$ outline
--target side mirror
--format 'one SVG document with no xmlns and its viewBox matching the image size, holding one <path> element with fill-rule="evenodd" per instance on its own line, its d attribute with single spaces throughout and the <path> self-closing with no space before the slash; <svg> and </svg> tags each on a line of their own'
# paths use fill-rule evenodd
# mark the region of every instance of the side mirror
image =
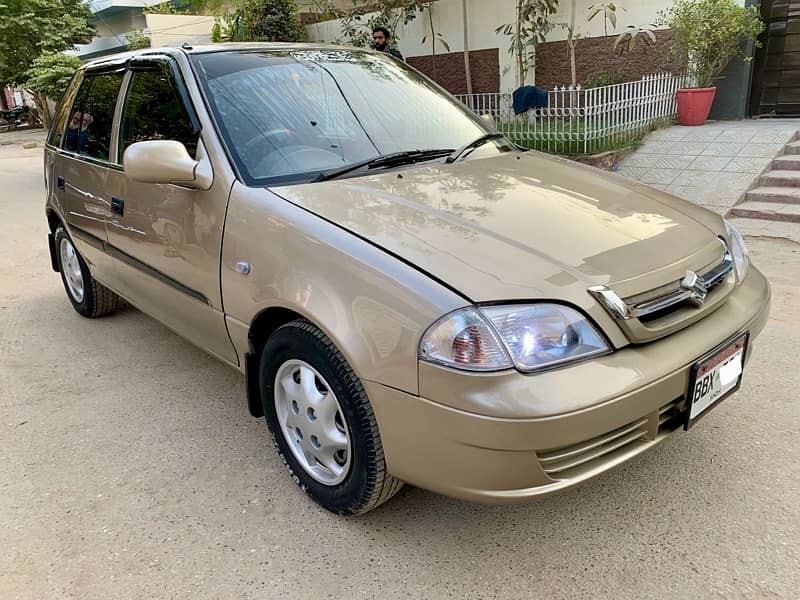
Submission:
<svg viewBox="0 0 800 600">
<path fill-rule="evenodd" d="M 133 180 L 146 183 L 173 184 L 204 190 L 209 189 L 213 181 L 211 166 L 201 142 L 198 145 L 198 160 L 192 159 L 183 143 L 173 140 L 153 140 L 134 143 L 127 148 L 123 155 L 123 166 L 126 176 Z"/>
</svg>

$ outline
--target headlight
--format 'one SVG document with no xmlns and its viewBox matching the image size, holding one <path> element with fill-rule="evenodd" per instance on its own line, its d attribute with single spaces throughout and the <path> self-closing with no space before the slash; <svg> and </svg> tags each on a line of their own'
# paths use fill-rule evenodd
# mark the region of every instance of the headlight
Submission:
<svg viewBox="0 0 800 600">
<path fill-rule="evenodd" d="M 744 240 L 739 232 L 731 223 L 726 220 L 725 223 L 730 247 L 730 251 L 733 257 L 737 280 L 737 282 L 742 282 L 747 272 L 749 261 L 749 257 Z"/>
<path fill-rule="evenodd" d="M 433 324 L 423 336 L 420 345 L 420 358 L 460 369 L 476 371 L 495 371 L 515 367 L 525 373 L 583 359 L 610 351 L 609 347 L 594 327 L 575 310 L 561 304 L 540 304 L 470 307 L 451 313 Z"/>
<path fill-rule="evenodd" d="M 480 313 L 475 308 L 469 307 L 447 315 L 432 325 L 423 336 L 419 349 L 420 358 L 458 368 L 476 371 L 493 371 L 511 368 L 513 364 L 494 330 Z"/>
</svg>

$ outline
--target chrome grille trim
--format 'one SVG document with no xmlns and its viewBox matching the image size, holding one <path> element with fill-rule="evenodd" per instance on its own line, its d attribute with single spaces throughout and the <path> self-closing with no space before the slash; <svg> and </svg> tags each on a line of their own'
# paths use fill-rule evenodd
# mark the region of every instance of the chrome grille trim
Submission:
<svg viewBox="0 0 800 600">
<path fill-rule="evenodd" d="M 631 303 L 625 300 L 645 296 L 648 292 L 626 299 L 620 298 L 616 293 L 605 286 L 592 286 L 588 290 L 615 319 L 622 320 L 638 319 L 670 308 L 692 299 L 696 294 L 696 290 L 683 288 L 682 280 L 668 284 L 668 288 L 674 290 L 665 294 L 659 295 L 643 302 Z M 733 270 L 733 258 L 723 239 L 719 238 L 724 247 L 724 253 L 722 261 L 701 275 L 695 276 L 705 293 L 708 293 L 722 283 Z"/>
</svg>

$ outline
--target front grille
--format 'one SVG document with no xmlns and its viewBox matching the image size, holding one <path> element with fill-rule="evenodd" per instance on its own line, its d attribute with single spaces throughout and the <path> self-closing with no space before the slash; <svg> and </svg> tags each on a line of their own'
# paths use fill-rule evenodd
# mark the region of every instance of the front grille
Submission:
<svg viewBox="0 0 800 600">
<path fill-rule="evenodd" d="M 593 286 L 587 289 L 615 320 L 631 342 L 636 343 L 649 342 L 684 328 L 701 319 L 720 306 L 735 287 L 735 278 L 733 272 L 733 259 L 724 240 L 719 238 L 723 251 L 722 257 L 694 271 L 688 269 L 683 277 L 652 289 L 623 297 L 614 290 L 604 285 Z"/>
<path fill-rule="evenodd" d="M 680 281 L 676 281 L 647 292 L 622 299 L 625 303 L 632 307 L 635 312 L 639 307 L 655 304 L 681 292 Z M 706 294 L 710 294 L 724 282 L 725 278 L 732 270 L 732 262 L 727 260 L 727 255 L 722 262 L 716 262 L 698 271 L 698 274 L 705 283 Z M 640 322 L 645 323 L 656 321 L 682 309 L 692 306 L 686 299 L 672 304 L 662 309 L 651 312 L 644 312 L 638 316 Z"/>
<path fill-rule="evenodd" d="M 614 455 L 630 449 L 635 446 L 655 440 L 659 435 L 668 433 L 678 428 L 682 422 L 682 413 L 683 399 L 679 398 L 661 407 L 658 411 L 602 435 L 572 445 L 537 453 L 538 458 L 544 472 L 555 479 L 568 479 L 576 475 L 576 471 L 599 466 L 604 462 L 612 459 Z"/>
</svg>

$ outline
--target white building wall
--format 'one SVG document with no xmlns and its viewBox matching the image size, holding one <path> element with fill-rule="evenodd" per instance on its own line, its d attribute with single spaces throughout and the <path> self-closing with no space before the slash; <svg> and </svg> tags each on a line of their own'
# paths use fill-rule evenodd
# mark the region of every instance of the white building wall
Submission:
<svg viewBox="0 0 800 600">
<path fill-rule="evenodd" d="M 132 9 L 109 16 L 105 16 L 101 14 L 94 14 L 94 22 L 97 37 L 118 37 L 124 41 L 126 32 L 136 29 L 143 29 L 146 27 L 145 18 L 141 11 L 136 9 Z"/>
<path fill-rule="evenodd" d="M 499 56 L 501 77 L 500 90 L 510 90 L 516 86 L 514 57 L 508 52 L 510 38 L 494 32 L 501 25 L 514 22 L 516 0 L 468 0 L 470 50 L 499 48 Z M 462 0 L 440 0 L 433 5 L 434 25 L 437 31 L 442 33 L 452 52 L 463 51 L 463 29 Z M 658 13 L 672 4 L 671 0 L 662 1 L 648 0 L 617 0 L 617 34 L 628 25 L 650 24 L 655 21 Z M 401 26 L 397 32 L 399 49 L 406 56 L 417 56 L 431 53 L 429 20 L 426 12 L 405 26 Z M 595 37 L 604 35 L 602 15 L 598 15 L 592 22 L 587 22 L 588 8 L 598 0 L 576 0 L 576 29 L 583 37 Z M 305 26 L 309 40 L 335 43 L 341 36 L 341 23 L 337 20 Z M 561 0 L 558 12 L 550 20 L 554 23 L 569 23 L 571 4 L 570 0 Z M 567 39 L 566 30 L 557 26 L 547 37 L 547 41 L 557 41 Z M 437 43 L 437 53 L 448 52 Z M 428 34 L 427 44 L 423 46 L 420 40 Z M 615 33 L 609 28 L 609 35 Z"/>
<path fill-rule="evenodd" d="M 145 14 L 147 30 L 151 41 L 151 47 L 178 46 L 186 42 L 193 44 L 207 44 L 211 42 L 211 33 L 215 20 L 214 16 L 202 15 L 175 15 Z"/>
</svg>

